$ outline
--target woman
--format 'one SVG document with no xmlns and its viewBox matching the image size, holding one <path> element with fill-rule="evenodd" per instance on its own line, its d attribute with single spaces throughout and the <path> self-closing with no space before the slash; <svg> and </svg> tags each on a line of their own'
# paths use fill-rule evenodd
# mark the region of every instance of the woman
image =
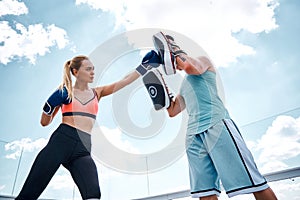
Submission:
<svg viewBox="0 0 300 200">
<path fill-rule="evenodd" d="M 94 66 L 87 56 L 77 56 L 65 63 L 64 70 L 63 82 L 59 88 L 51 95 L 45 104 L 41 118 L 41 125 L 46 126 L 50 124 L 57 113 L 61 108 L 62 116 L 62 122 L 51 136 L 48 143 L 39 153 L 34 162 L 27 178 L 20 193 L 15 200 L 32 200 L 37 199 L 44 190 L 61 164 L 69 170 L 75 183 L 78 187 L 83 200 L 95 200 L 100 199 L 101 195 L 98 179 L 97 168 L 90 154 L 91 150 L 91 136 L 90 134 L 94 124 L 98 110 L 98 102 L 103 97 L 114 93 L 136 80 L 139 76 L 145 74 L 149 68 L 159 66 L 160 59 L 155 51 L 150 51 L 143 59 L 141 64 L 132 72 L 119 81 L 111 84 L 94 88 L 90 88 L 88 84 L 93 82 L 94 76 Z M 72 86 L 71 74 L 76 78 L 75 84 Z"/>
</svg>

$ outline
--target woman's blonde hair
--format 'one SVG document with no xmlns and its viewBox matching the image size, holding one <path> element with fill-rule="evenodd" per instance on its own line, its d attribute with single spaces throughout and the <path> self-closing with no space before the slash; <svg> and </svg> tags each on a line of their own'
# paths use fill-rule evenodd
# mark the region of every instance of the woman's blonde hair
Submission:
<svg viewBox="0 0 300 200">
<path fill-rule="evenodd" d="M 73 98 L 73 94 L 72 83 L 71 72 L 73 76 L 74 74 L 74 69 L 79 70 L 79 69 L 81 66 L 83 60 L 88 60 L 88 58 L 87 56 L 79 55 L 81 56 L 77 56 L 66 62 L 64 66 L 63 81 L 61 85 L 60 86 L 61 89 L 65 86 L 67 90 L 68 94 L 68 98 L 71 99 Z"/>
</svg>

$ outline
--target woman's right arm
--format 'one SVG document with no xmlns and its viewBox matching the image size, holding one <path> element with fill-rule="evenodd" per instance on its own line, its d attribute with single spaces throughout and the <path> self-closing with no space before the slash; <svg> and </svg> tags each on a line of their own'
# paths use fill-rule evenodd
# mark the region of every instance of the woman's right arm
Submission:
<svg viewBox="0 0 300 200">
<path fill-rule="evenodd" d="M 61 106 L 57 106 L 54 110 L 52 114 L 50 115 L 48 115 L 43 112 L 41 116 L 40 124 L 43 126 L 46 126 L 50 124 L 57 113 L 60 107 Z"/>
<path fill-rule="evenodd" d="M 50 124 L 57 113 L 62 104 L 67 104 L 71 103 L 71 100 L 68 95 L 68 92 L 65 86 L 63 88 L 59 88 L 53 92 L 45 103 L 43 109 L 43 111 L 40 122 L 42 126 L 46 126 Z"/>
</svg>

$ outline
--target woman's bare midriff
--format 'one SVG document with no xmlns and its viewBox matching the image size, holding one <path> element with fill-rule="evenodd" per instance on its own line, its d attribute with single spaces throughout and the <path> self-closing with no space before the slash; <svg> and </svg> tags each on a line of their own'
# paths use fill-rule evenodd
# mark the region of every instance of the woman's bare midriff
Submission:
<svg viewBox="0 0 300 200">
<path fill-rule="evenodd" d="M 81 116 L 63 116 L 62 119 L 62 123 L 67 124 L 75 128 L 90 134 L 94 125 L 95 121 L 96 120 L 89 117 Z"/>
</svg>

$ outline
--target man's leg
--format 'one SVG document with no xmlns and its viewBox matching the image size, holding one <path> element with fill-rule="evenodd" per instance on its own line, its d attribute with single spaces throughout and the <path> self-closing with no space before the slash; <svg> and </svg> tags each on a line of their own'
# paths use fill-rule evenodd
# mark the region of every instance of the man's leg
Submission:
<svg viewBox="0 0 300 200">
<path fill-rule="evenodd" d="M 210 199 L 215 200 L 217 196 L 221 193 L 220 188 L 219 178 L 215 168 L 209 155 L 203 144 L 203 141 L 201 136 L 203 133 L 193 135 L 187 135 L 186 140 L 186 151 L 189 164 L 189 170 L 190 182 L 191 194 L 192 198 L 196 198 L 209 200 Z"/>
<path fill-rule="evenodd" d="M 271 188 L 267 188 L 267 189 L 257 192 L 254 192 L 253 195 L 254 195 L 256 200 L 277 200 L 277 198 L 272 189 Z"/>
<path fill-rule="evenodd" d="M 217 195 L 210 195 L 212 196 L 200 197 L 199 200 L 217 200 L 217 198 L 218 200 Z"/>
</svg>

